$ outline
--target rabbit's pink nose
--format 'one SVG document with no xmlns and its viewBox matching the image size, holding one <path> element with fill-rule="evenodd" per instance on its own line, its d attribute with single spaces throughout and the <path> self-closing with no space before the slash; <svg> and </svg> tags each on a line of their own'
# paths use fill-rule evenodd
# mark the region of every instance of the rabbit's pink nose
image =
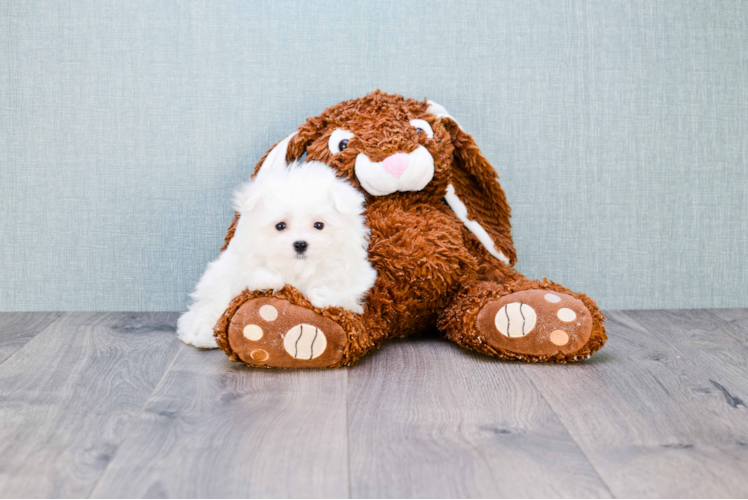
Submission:
<svg viewBox="0 0 748 500">
<path fill-rule="evenodd" d="M 409 156 L 404 153 L 398 153 L 386 158 L 383 162 L 383 167 L 385 171 L 397 178 L 398 178 L 408 169 L 409 163 Z"/>
</svg>

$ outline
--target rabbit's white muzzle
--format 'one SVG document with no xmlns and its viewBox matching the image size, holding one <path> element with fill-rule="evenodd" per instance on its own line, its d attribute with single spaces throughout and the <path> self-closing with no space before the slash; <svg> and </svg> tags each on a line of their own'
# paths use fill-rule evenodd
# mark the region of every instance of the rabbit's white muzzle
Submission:
<svg viewBox="0 0 748 500">
<path fill-rule="evenodd" d="M 425 147 L 421 146 L 409 153 L 397 153 L 380 162 L 372 162 L 363 152 L 357 155 L 355 165 L 355 173 L 363 188 L 369 193 L 375 196 L 383 196 L 399 191 L 420 191 L 432 180 L 434 173 L 434 161 L 432 156 Z"/>
</svg>

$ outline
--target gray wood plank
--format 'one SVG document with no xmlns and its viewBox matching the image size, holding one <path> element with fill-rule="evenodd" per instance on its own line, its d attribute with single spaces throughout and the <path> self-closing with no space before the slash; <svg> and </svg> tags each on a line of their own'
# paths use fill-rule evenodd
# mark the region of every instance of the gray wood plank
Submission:
<svg viewBox="0 0 748 500">
<path fill-rule="evenodd" d="M 205 351 L 186 346 L 147 405 L 129 439 L 119 450 L 93 493 L 97 497 L 344 497 L 348 494 L 346 423 L 346 370 L 290 371 L 252 369 L 232 362 L 220 351 Z"/>
<path fill-rule="evenodd" d="M 351 495 L 357 497 L 607 497 L 610 493 L 541 395 L 525 375 L 527 365 L 503 362 L 467 351 L 440 339 L 390 341 L 377 353 L 367 358 L 349 373 L 349 440 Z"/>
<path fill-rule="evenodd" d="M 712 314 L 729 323 L 737 324 L 739 328 L 743 329 L 744 333 L 748 334 L 748 308 L 731 308 L 729 309 L 708 309 L 707 311 Z"/>
<path fill-rule="evenodd" d="M 47 327 L 60 317 L 64 313 L 58 312 L 0 312 L 0 364 L 1 364 L 36 335 Z"/>
<path fill-rule="evenodd" d="M 130 429 L 154 389 L 181 346 L 173 332 L 177 315 L 172 313 L 68 313 L 37 335 L 0 366 L 0 497 L 82 497 L 87 496 Z"/>
<path fill-rule="evenodd" d="M 748 328 L 740 324 L 748 324 L 748 319 L 740 316 L 738 310 L 728 310 L 721 313 L 731 318 L 731 322 L 720 318 L 718 310 L 659 310 L 657 311 L 630 311 L 626 314 L 635 320 L 681 355 L 701 367 L 704 374 L 709 375 L 711 383 L 742 393 L 748 401 Z"/>
<path fill-rule="evenodd" d="M 682 315 L 681 329 L 693 329 L 697 322 L 713 324 L 709 329 L 718 333 L 715 318 L 705 314 L 648 312 L 644 314 L 611 311 L 606 313 L 609 342 L 605 349 L 588 361 L 572 365 L 531 365 L 525 369 L 616 497 L 744 497 L 748 491 L 748 415 L 744 406 L 729 404 L 724 394 L 713 382 L 732 388 L 736 381 L 725 376 L 732 368 L 719 368 L 709 361 L 710 355 L 697 349 L 698 344 L 688 345 L 696 337 L 683 331 L 678 334 L 671 323 Z"/>
<path fill-rule="evenodd" d="M 719 330 L 731 340 L 723 348 L 731 350 L 734 344 L 742 345 L 741 353 L 745 354 L 748 350 L 748 309 L 708 309 L 708 314 L 720 319 L 722 328 Z"/>
</svg>

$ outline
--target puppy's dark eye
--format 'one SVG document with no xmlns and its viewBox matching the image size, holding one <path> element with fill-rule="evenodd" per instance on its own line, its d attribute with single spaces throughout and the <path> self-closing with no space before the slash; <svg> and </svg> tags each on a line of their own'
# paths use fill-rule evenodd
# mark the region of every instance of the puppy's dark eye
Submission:
<svg viewBox="0 0 748 500">
<path fill-rule="evenodd" d="M 281 231 L 285 229 L 286 227 L 286 223 L 282 222 L 279 223 L 275 225 L 277 226 L 275 226 L 278 231 Z"/>
<path fill-rule="evenodd" d="M 345 139 L 341 140 L 338 147 L 339 147 L 339 151 L 341 151 L 341 152 L 347 148 L 349 140 L 348 139 Z"/>
<path fill-rule="evenodd" d="M 314 227 L 319 230 L 322 230 L 324 227 L 324 223 L 320 222 L 316 222 L 315 224 L 314 222 Z"/>
<path fill-rule="evenodd" d="M 416 128 L 416 133 L 419 134 L 424 131 L 422 130 L 424 129 L 419 128 Z"/>
</svg>

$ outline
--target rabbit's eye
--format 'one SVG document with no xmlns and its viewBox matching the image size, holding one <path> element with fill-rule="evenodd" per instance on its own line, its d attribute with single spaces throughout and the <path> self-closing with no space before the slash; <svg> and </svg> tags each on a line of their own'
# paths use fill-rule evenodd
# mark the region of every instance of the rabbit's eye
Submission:
<svg viewBox="0 0 748 500">
<path fill-rule="evenodd" d="M 282 222 L 276 224 L 275 228 L 279 231 L 283 231 L 286 227 L 286 223 Z"/>
<path fill-rule="evenodd" d="M 314 224 L 314 228 L 320 230 L 322 230 L 324 227 L 324 223 L 320 222 L 315 222 Z"/>
<path fill-rule="evenodd" d="M 431 139 L 433 138 L 433 131 L 431 127 L 427 121 L 419 119 L 415 119 L 408 122 L 416 129 L 416 133 L 419 134 L 422 132 L 425 132 L 428 138 Z"/>
<path fill-rule="evenodd" d="M 330 136 L 328 143 L 328 148 L 332 154 L 337 154 L 344 150 L 348 148 L 349 141 L 354 137 L 354 134 L 345 130 L 337 129 Z"/>
</svg>

